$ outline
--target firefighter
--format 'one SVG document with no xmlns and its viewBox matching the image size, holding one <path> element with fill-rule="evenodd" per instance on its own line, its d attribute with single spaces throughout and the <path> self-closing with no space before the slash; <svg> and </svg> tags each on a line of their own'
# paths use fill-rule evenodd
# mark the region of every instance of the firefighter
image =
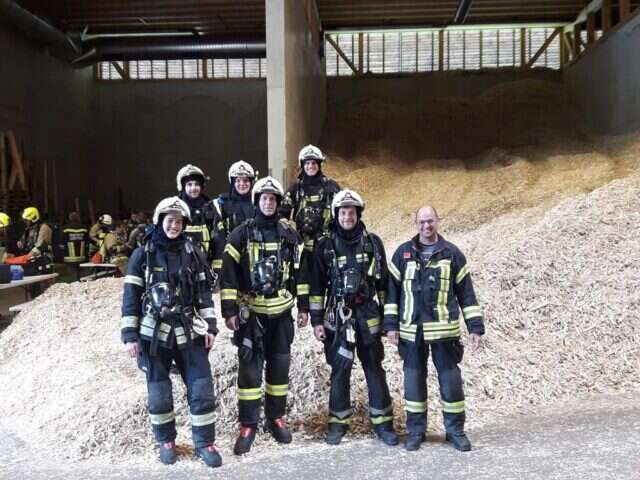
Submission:
<svg viewBox="0 0 640 480">
<path fill-rule="evenodd" d="M 221 289 L 222 314 L 228 327 L 234 331 L 234 344 L 238 347 L 239 369 L 237 378 L 240 432 L 234 447 L 234 454 L 241 455 L 248 452 L 255 438 L 262 399 L 261 387 L 263 367 L 265 371 L 265 432 L 269 432 L 278 443 L 290 443 L 292 438 L 284 419 L 287 396 L 290 359 L 290 346 L 295 332 L 291 312 L 297 291 L 298 327 L 304 327 L 308 320 L 308 300 L 309 286 L 299 268 L 303 244 L 301 238 L 288 221 L 278 218 L 277 209 L 282 200 L 284 193 L 280 183 L 272 177 L 266 177 L 256 182 L 252 191 L 252 199 L 257 208 L 255 218 L 246 220 L 230 234 L 224 250 Z"/>
<path fill-rule="evenodd" d="M 382 361 L 385 354 L 381 340 L 382 312 L 388 272 L 383 243 L 379 237 L 367 231 L 362 219 L 365 203 L 358 193 L 350 190 L 342 190 L 334 196 L 332 204 L 333 219 L 327 232 L 316 241 L 313 256 L 313 269 L 310 275 L 310 305 L 311 321 L 316 338 L 324 343 L 325 355 L 328 363 L 331 367 L 331 384 L 329 402 L 329 423 L 326 443 L 334 445 L 339 444 L 347 429 L 353 412 L 350 397 L 350 379 L 354 356 L 356 351 L 364 370 L 369 392 L 369 415 L 377 435 L 386 445 L 396 445 L 399 441 L 393 429 L 393 409 Z"/>
<path fill-rule="evenodd" d="M 201 169 L 194 165 L 188 164 L 179 170 L 176 179 L 176 185 L 179 192 L 179 198 L 183 200 L 189 206 L 191 213 L 191 221 L 185 231 L 185 235 L 190 238 L 195 245 L 199 246 L 208 258 L 210 258 L 210 244 L 213 225 L 214 209 L 211 201 L 203 192 L 205 183 L 209 180 Z"/>
<path fill-rule="evenodd" d="M 26 226 L 26 227 L 20 239 L 16 244 L 21 254 L 28 254 L 34 257 L 46 256 L 52 261 L 52 241 L 53 233 L 51 227 L 45 222 L 41 221 L 39 210 L 35 207 L 31 206 L 24 209 L 21 216 Z"/>
<path fill-rule="evenodd" d="M 176 432 L 171 379 L 168 373 L 171 365 L 174 361 L 187 387 L 187 397 L 191 413 L 192 433 L 196 453 L 208 466 L 215 467 L 222 465 L 222 459 L 215 446 L 214 408 L 215 402 L 210 363 L 208 357 L 218 332 L 211 293 L 212 278 L 204 255 L 183 232 L 190 219 L 189 207 L 177 197 L 163 199 L 156 208 L 153 219 L 154 228 L 147 243 L 133 252 L 124 284 L 121 330 L 122 339 L 129 355 L 138 359 L 139 368 L 145 372 L 148 391 L 148 407 L 154 435 L 160 446 L 160 461 L 166 465 L 176 462 Z"/>
<path fill-rule="evenodd" d="M 148 219 L 147 214 L 144 210 L 140 210 L 135 216 L 135 220 L 137 221 L 137 225 L 130 231 L 127 242 L 127 245 L 131 251 L 138 247 L 143 246 L 145 237 L 148 230 L 151 226 Z"/>
<path fill-rule="evenodd" d="M 118 270 L 124 275 L 127 269 L 128 255 L 132 252 L 127 244 L 127 226 L 125 222 L 119 220 L 114 230 L 107 233 L 104 238 L 100 251 L 103 259 L 103 263 L 109 263 L 117 266 Z"/>
<path fill-rule="evenodd" d="M 98 222 L 93 225 L 92 226 L 89 231 L 89 237 L 91 241 L 90 250 L 90 256 L 101 249 L 106 234 L 114 228 L 114 222 L 112 216 L 109 214 L 103 214 L 98 218 Z"/>
<path fill-rule="evenodd" d="M 64 262 L 68 264 L 78 264 L 87 261 L 88 257 L 89 239 L 87 228 L 81 224 L 78 212 L 71 212 L 68 217 L 68 222 L 63 229 L 65 253 L 64 258 Z"/>
<path fill-rule="evenodd" d="M 255 207 L 251 198 L 251 191 L 256 175 L 252 166 L 246 162 L 241 160 L 231 165 L 228 171 L 230 190 L 228 194 L 220 194 L 213 202 L 215 213 L 213 224 L 214 228 L 213 236 L 214 248 L 212 266 L 218 275 L 222 267 L 222 258 L 227 237 L 235 228 L 247 219 L 255 217 Z"/>
<path fill-rule="evenodd" d="M 9 215 L 3 212 L 0 212 L 0 263 L 3 263 L 7 256 L 6 245 L 7 247 L 7 231 L 9 226 L 11 222 Z"/>
<path fill-rule="evenodd" d="M 460 308 L 470 336 L 472 353 L 479 348 L 484 330 L 482 314 L 477 302 L 468 266 L 464 255 L 456 246 L 442 237 L 438 232 L 440 220 L 435 209 L 430 206 L 424 206 L 417 211 L 415 221 L 418 234 L 397 249 L 389 265 L 389 278 L 384 310 L 384 328 L 390 341 L 398 346 L 400 355 L 403 360 L 405 399 L 408 436 L 405 441 L 405 450 L 417 450 L 425 439 L 427 420 L 427 362 L 430 353 L 437 372 L 446 434 L 445 439 L 460 451 L 471 451 L 471 444 L 464 431 L 465 405 L 461 372 L 458 365 L 463 357 L 463 346 L 460 341 Z"/>
<path fill-rule="evenodd" d="M 321 150 L 313 145 L 307 145 L 300 150 L 298 158 L 299 172 L 297 181 L 287 191 L 280 210 L 280 215 L 295 222 L 297 230 L 303 235 L 306 257 L 310 259 L 312 255 L 314 240 L 322 232 L 331 219 L 331 203 L 334 195 L 341 190 L 339 185 L 333 180 L 325 176 L 322 171 L 322 164 L 326 159 Z"/>
</svg>

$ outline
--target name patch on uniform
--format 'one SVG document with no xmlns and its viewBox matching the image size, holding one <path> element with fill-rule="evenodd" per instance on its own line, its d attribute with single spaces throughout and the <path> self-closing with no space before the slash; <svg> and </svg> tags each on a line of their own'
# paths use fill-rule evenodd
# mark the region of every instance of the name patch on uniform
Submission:
<svg viewBox="0 0 640 480">
<path fill-rule="evenodd" d="M 409 252 L 404 252 L 403 254 L 403 258 L 406 259 L 412 258 L 411 257 L 411 253 Z"/>
</svg>

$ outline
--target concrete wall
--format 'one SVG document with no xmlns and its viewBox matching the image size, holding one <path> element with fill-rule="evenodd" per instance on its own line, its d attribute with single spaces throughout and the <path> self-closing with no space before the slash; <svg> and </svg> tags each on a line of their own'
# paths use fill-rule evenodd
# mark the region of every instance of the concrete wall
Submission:
<svg viewBox="0 0 640 480">
<path fill-rule="evenodd" d="M 152 208 L 163 197 L 176 194 L 175 176 L 179 168 L 190 162 L 200 167 L 212 178 L 204 190 L 210 197 L 228 190 L 227 170 L 231 163 L 243 159 L 259 169 L 262 175 L 266 174 L 267 152 L 266 82 L 262 79 L 250 80 L 204 81 L 157 81 L 104 82 L 95 84 L 94 97 L 96 115 L 93 159 L 104 174 L 94 178 L 93 186 L 98 209 L 114 211 L 122 204 L 125 208 Z"/>
<path fill-rule="evenodd" d="M 308 0 L 270 0 L 266 5 L 268 76 L 267 82 L 269 138 L 269 165 L 275 177 L 282 180 L 294 178 L 297 162 L 297 155 L 301 147 L 307 144 L 317 142 L 321 133 L 325 115 L 326 103 L 326 82 L 322 62 L 319 56 L 320 28 L 315 2 Z"/>
<path fill-rule="evenodd" d="M 49 168 L 50 209 L 53 209 L 53 166 L 56 170 L 59 211 L 72 209 L 74 196 L 78 196 L 85 200 L 89 194 L 88 180 L 89 174 L 89 133 L 91 129 L 91 108 L 90 100 L 92 81 L 92 69 L 74 70 L 59 60 L 50 56 L 42 49 L 31 44 L 20 35 L 0 25 L 0 131 L 11 130 L 15 132 L 18 142 L 22 146 L 24 159 L 28 166 L 27 174 L 33 179 L 33 192 L 40 207 L 45 207 L 42 198 L 44 162 L 48 162 Z"/>
<path fill-rule="evenodd" d="M 594 131 L 604 134 L 620 134 L 629 132 L 640 128 L 640 63 L 637 56 L 640 51 L 640 15 L 636 15 L 625 25 L 616 31 L 611 33 L 565 70 L 564 78 L 574 102 L 584 115 L 588 124 Z"/>
</svg>

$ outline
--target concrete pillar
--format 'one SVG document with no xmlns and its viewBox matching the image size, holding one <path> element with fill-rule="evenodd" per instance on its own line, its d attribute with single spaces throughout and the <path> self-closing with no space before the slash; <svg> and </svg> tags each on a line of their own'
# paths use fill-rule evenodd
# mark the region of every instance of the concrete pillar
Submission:
<svg viewBox="0 0 640 480">
<path fill-rule="evenodd" d="M 321 41 L 320 26 L 315 0 L 265 0 L 266 13 L 267 68 L 268 165 L 271 174 L 285 185 L 295 177 L 298 151 L 306 144 L 318 142 L 323 124 L 326 110 L 326 80 L 322 62 L 318 53 Z"/>
</svg>

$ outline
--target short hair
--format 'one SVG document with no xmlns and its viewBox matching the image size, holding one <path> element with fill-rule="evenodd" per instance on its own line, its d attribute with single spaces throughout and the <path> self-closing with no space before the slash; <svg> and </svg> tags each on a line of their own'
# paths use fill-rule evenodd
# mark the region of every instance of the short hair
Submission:
<svg viewBox="0 0 640 480">
<path fill-rule="evenodd" d="M 440 218 L 436 209 L 436 208 L 430 205 L 424 205 L 420 207 L 415 211 L 414 220 L 415 221 L 417 221 L 418 214 L 420 211 L 421 210 L 425 208 L 430 208 L 433 212 L 436 218 L 439 219 L 441 219 Z"/>
</svg>

